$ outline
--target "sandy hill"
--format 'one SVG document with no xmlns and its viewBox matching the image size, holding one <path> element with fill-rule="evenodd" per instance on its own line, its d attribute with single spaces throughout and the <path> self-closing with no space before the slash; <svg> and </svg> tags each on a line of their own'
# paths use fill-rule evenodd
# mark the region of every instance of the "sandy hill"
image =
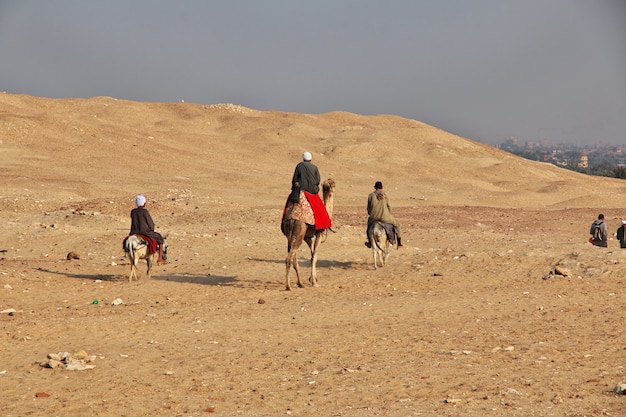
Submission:
<svg viewBox="0 0 626 417">
<path fill-rule="evenodd" d="M 557 416 L 624 415 L 624 397 L 611 391 L 626 378 L 624 256 L 613 234 L 626 214 L 621 202 L 626 185 L 622 180 L 587 176 L 520 158 L 419 122 L 389 115 L 367 116 L 338 112 L 317 115 L 255 110 L 231 104 L 141 103 L 102 97 L 86 99 L 52 99 L 0 93 L 0 325 L 0 413 L 9 416 L 200 416 L 209 413 L 226 416 Z M 311 151 L 322 175 L 337 180 L 333 231 L 319 249 L 318 287 L 295 288 L 285 292 L 286 240 L 278 228 L 293 169 L 304 150 Z M 154 268 L 152 279 L 146 279 L 143 263 L 139 281 L 128 282 L 129 264 L 120 245 L 130 226 L 129 214 L 137 193 L 145 193 L 157 230 L 168 235 L 170 264 Z M 386 267 L 375 270 L 364 240 L 366 198 L 376 180 L 382 180 L 402 225 L 406 250 L 393 250 Z M 91 354 L 94 368 L 75 371 L 43 366 L 49 353 Z M 605 212 L 610 234 L 608 249 L 587 244 L 589 226 L 600 211 Z M 300 249 L 300 264 L 306 280 L 310 269 L 307 248 Z M 77 252 L 79 259 L 66 259 L 69 251 Z"/>
<path fill-rule="evenodd" d="M 62 179 L 63 188 L 54 190 L 61 196 L 88 199 L 104 196 L 132 196 L 140 190 L 159 198 L 167 188 L 188 189 L 197 194 L 219 195 L 242 203 L 251 199 L 264 204 L 279 204 L 288 188 L 292 170 L 304 150 L 311 150 L 323 176 L 334 176 L 341 189 L 339 204 L 360 204 L 375 180 L 383 180 L 398 205 L 416 204 L 412 200 L 421 199 L 421 204 L 508 207 L 580 207 L 588 204 L 589 196 L 610 206 L 626 187 L 623 181 L 589 177 L 546 164 L 529 161 L 467 139 L 461 138 L 420 122 L 387 115 L 367 116 L 338 112 L 316 115 L 254 110 L 230 104 L 207 105 L 184 103 L 139 103 L 104 97 L 56 100 L 4 93 L 0 95 L 0 111 L 3 166 L 7 186 L 18 195 L 38 183 L 49 194 Z"/>
</svg>

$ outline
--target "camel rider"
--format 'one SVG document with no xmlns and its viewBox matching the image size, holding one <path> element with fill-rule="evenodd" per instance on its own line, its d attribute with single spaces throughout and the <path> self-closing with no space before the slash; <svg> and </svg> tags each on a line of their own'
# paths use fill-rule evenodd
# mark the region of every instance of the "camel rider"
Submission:
<svg viewBox="0 0 626 417">
<path fill-rule="evenodd" d="M 316 165 L 312 164 L 312 156 L 310 152 L 304 152 L 302 155 L 302 161 L 296 165 L 292 179 L 292 190 L 285 209 L 284 217 L 291 219 L 296 219 L 311 225 L 315 225 L 316 230 L 329 229 L 332 225 L 332 221 L 322 200 L 319 193 L 320 187 L 320 174 Z M 310 210 L 306 208 L 310 206 Z"/>
<path fill-rule="evenodd" d="M 301 191 L 306 191 L 309 193 L 314 195 L 319 193 L 320 174 L 316 165 L 312 164 L 312 156 L 310 152 L 304 152 L 302 156 L 303 161 L 297 164 L 295 168 L 292 180 L 292 190 L 296 185 L 297 182 L 299 184 Z"/>
<path fill-rule="evenodd" d="M 130 235 L 138 234 L 153 238 L 155 239 L 159 246 L 159 251 L 157 263 L 160 264 L 167 264 L 167 262 L 164 258 L 164 240 L 161 234 L 160 234 L 154 230 L 155 225 L 148 210 L 145 208 L 146 198 L 144 195 L 137 195 L 135 201 L 137 207 L 131 211 L 131 224 Z"/>
<path fill-rule="evenodd" d="M 374 186 L 374 191 L 368 195 L 367 211 L 369 216 L 368 219 L 368 229 L 370 224 L 376 221 L 380 221 L 391 224 L 393 225 L 397 240 L 397 248 L 400 249 L 406 248 L 401 244 L 401 231 L 400 224 L 391 212 L 391 207 L 386 194 L 383 190 L 382 182 L 377 181 Z M 371 247 L 371 243 L 369 241 L 365 242 L 366 247 Z"/>
</svg>

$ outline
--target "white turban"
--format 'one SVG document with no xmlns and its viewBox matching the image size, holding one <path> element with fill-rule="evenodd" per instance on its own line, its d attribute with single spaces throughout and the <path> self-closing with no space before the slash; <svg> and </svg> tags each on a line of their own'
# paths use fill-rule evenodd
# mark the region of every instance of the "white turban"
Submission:
<svg viewBox="0 0 626 417">
<path fill-rule="evenodd" d="M 309 153 L 308 151 L 303 153 L 302 157 L 304 161 L 310 161 L 312 160 L 312 156 L 310 152 Z"/>
<path fill-rule="evenodd" d="M 137 207 L 140 207 L 145 205 L 146 203 L 146 197 L 143 195 L 141 194 L 136 196 L 136 203 Z"/>
</svg>

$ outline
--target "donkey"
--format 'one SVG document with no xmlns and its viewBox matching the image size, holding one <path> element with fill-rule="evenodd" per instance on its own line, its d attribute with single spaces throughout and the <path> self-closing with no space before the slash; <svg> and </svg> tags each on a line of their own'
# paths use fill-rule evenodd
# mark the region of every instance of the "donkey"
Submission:
<svg viewBox="0 0 626 417">
<path fill-rule="evenodd" d="M 390 253 L 390 245 L 385 228 L 380 221 L 375 221 L 370 224 L 367 231 L 368 238 L 371 245 L 373 256 L 374 266 L 376 270 L 378 267 L 378 261 L 380 261 L 380 265 L 381 267 L 385 266 L 388 257 Z"/>
<path fill-rule="evenodd" d="M 149 252 L 149 243 L 137 235 L 131 235 L 126 239 L 124 248 L 127 256 L 131 263 L 131 269 L 129 277 L 129 282 L 131 282 L 134 275 L 136 281 L 139 279 L 137 275 L 137 264 L 140 259 L 145 259 L 147 263 L 147 274 L 148 278 L 151 278 L 151 272 L 152 264 L 155 263 L 158 256 L 158 252 L 151 254 Z M 164 235 L 163 252 L 163 258 L 167 260 L 167 254 L 168 244 L 165 236 Z"/>
</svg>

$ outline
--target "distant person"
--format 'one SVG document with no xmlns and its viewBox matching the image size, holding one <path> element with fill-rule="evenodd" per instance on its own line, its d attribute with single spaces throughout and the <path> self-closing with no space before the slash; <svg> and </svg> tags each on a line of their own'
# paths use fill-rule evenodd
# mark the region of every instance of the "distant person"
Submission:
<svg viewBox="0 0 626 417">
<path fill-rule="evenodd" d="M 591 226 L 590 231 L 591 236 L 589 240 L 593 245 L 601 247 L 608 247 L 608 236 L 606 223 L 604 221 L 605 217 L 603 214 L 599 214 L 597 219 L 593 222 Z"/>
<path fill-rule="evenodd" d="M 155 239 L 158 245 L 158 257 L 157 264 L 167 264 L 167 262 L 164 258 L 164 240 L 161 234 L 155 231 L 155 225 L 148 210 L 145 208 L 146 202 L 146 197 L 143 195 L 137 195 L 135 201 L 137 207 L 131 210 L 131 224 L 130 235 L 137 234 Z"/>
<path fill-rule="evenodd" d="M 625 234 L 626 226 L 626 220 L 622 219 L 624 220 L 621 220 L 621 226 L 617 229 L 616 236 L 616 237 L 620 244 L 620 248 L 626 248 L 626 232 Z"/>
<path fill-rule="evenodd" d="M 401 242 L 401 231 L 400 224 L 391 211 L 391 206 L 388 198 L 386 194 L 383 190 L 382 182 L 377 181 L 374 186 L 374 191 L 369 194 L 367 206 L 368 218 L 368 229 L 370 224 L 376 221 L 392 224 L 393 225 L 397 240 L 397 249 L 405 249 Z M 365 242 L 366 247 L 371 247 L 371 243 L 369 240 Z"/>
</svg>

